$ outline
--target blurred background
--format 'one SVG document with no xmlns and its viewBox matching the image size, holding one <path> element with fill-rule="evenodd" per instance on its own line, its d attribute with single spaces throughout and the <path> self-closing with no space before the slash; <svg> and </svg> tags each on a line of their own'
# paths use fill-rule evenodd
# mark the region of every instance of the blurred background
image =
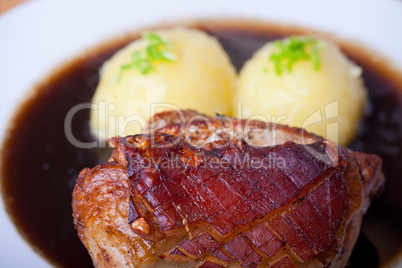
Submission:
<svg viewBox="0 0 402 268">
<path fill-rule="evenodd" d="M 21 3 L 25 1 L 26 0 L 1 0 L 0 3 L 0 15 L 5 12 Z"/>
</svg>

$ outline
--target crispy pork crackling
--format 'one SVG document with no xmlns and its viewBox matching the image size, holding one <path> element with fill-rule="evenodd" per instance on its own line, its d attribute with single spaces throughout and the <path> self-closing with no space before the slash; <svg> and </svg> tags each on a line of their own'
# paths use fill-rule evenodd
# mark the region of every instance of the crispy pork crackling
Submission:
<svg viewBox="0 0 402 268">
<path fill-rule="evenodd" d="M 144 134 L 112 139 L 111 143 L 115 148 L 110 161 L 90 169 L 86 168 L 81 172 L 73 193 L 73 210 L 74 222 L 80 238 L 88 250 L 96 267 L 345 267 L 360 231 L 362 218 L 369 206 L 372 197 L 377 194 L 384 184 L 380 158 L 374 155 L 351 151 L 300 129 L 256 121 L 237 120 L 219 116 L 212 118 L 203 116 L 193 111 L 165 112 L 154 116 Z"/>
</svg>

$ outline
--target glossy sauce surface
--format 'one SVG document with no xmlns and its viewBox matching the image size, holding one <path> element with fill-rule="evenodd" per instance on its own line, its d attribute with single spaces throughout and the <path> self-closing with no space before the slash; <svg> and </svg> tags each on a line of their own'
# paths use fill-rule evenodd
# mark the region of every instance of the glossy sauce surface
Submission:
<svg viewBox="0 0 402 268">
<path fill-rule="evenodd" d="M 81 243 L 72 223 L 71 195 L 79 171 L 85 167 L 92 167 L 103 161 L 104 151 L 99 149 L 85 149 L 77 148 L 68 141 L 64 131 L 64 120 L 69 110 L 77 104 L 90 102 L 98 81 L 98 69 L 117 50 L 138 36 L 134 34 L 94 50 L 64 66 L 36 88 L 36 94 L 22 105 L 13 119 L 12 124 L 3 144 L 1 155 L 2 166 L 1 175 L 2 194 L 8 213 L 26 240 L 51 263 L 63 267 L 91 267 L 92 263 L 86 249 Z M 381 197 L 374 201 L 363 223 L 363 233 L 351 259 L 351 266 L 378 267 L 377 250 L 381 266 L 390 263 L 398 255 L 402 245 L 402 199 L 400 193 L 402 189 L 402 116 L 402 80 L 383 62 L 378 62 L 373 54 L 349 43 L 340 43 L 341 47 L 349 57 L 363 67 L 363 74 L 370 98 L 370 110 L 362 125 L 360 133 L 350 148 L 366 152 L 379 154 L 384 162 L 384 170 L 387 180 L 386 189 Z M 291 27 L 239 21 L 227 22 L 199 22 L 191 25 L 205 30 L 219 39 L 237 69 L 261 46 L 267 41 L 295 34 L 310 33 L 310 31 Z M 89 109 L 83 109 L 75 115 L 72 121 L 72 132 L 75 138 L 83 143 L 93 141 L 88 128 Z"/>
</svg>

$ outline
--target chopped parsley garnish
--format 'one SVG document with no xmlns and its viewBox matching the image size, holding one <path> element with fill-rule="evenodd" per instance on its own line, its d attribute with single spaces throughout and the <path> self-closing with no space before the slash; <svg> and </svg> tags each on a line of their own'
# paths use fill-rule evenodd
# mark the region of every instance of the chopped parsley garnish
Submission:
<svg viewBox="0 0 402 268">
<path fill-rule="evenodd" d="M 148 44 L 144 51 L 138 51 L 134 52 L 131 56 L 131 62 L 127 64 L 122 65 L 120 71 L 118 82 L 125 71 L 129 69 L 134 69 L 138 71 L 143 74 L 147 74 L 150 72 L 155 70 L 154 63 L 166 61 L 171 62 L 176 59 L 176 55 L 171 52 L 172 48 L 172 44 L 154 33 L 150 32 L 146 32 L 142 34 L 142 37 Z"/>
<path fill-rule="evenodd" d="M 304 60 L 312 60 L 314 70 L 319 70 L 320 65 L 320 61 L 318 53 L 319 49 L 324 46 L 323 42 L 317 40 L 310 37 L 295 37 L 293 36 L 288 39 L 280 41 L 278 40 L 274 42 L 275 50 L 270 56 L 269 58 L 274 64 L 277 75 L 281 75 L 284 71 L 285 72 L 291 73 L 294 63 Z"/>
</svg>

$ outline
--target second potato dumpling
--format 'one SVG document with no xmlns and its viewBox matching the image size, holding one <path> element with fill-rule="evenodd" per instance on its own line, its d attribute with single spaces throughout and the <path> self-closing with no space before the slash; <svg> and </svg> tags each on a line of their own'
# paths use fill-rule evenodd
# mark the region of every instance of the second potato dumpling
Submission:
<svg viewBox="0 0 402 268">
<path fill-rule="evenodd" d="M 156 112 L 167 109 L 194 109 L 200 112 L 212 115 L 216 113 L 225 114 L 231 114 L 231 97 L 233 96 L 236 73 L 227 55 L 217 40 L 203 32 L 194 29 L 178 28 L 172 28 L 143 34 L 142 38 L 128 45 L 119 51 L 102 66 L 99 83 L 92 101 L 95 108 L 91 110 L 90 123 L 91 133 L 97 137 L 104 140 L 117 135 L 122 136 L 139 133 L 148 118 Z"/>
<path fill-rule="evenodd" d="M 242 69 L 239 76 L 238 89 L 234 99 L 234 105 L 239 108 L 236 115 L 246 118 L 257 116 L 262 116 L 271 121 L 292 126 L 305 128 L 309 131 L 343 145 L 347 145 L 354 137 L 357 131 L 360 119 L 364 110 L 367 94 L 361 78 L 361 69 L 346 58 L 342 52 L 334 45 L 329 42 L 313 39 L 309 37 L 292 37 L 287 39 L 267 44 L 255 53 Z"/>
</svg>

